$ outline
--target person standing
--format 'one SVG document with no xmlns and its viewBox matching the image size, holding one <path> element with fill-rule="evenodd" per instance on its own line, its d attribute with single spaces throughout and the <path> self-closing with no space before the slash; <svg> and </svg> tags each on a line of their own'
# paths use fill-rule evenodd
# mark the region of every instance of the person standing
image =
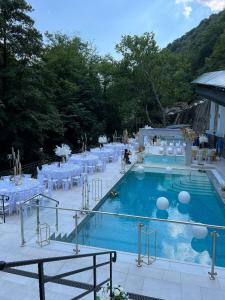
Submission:
<svg viewBox="0 0 225 300">
<path fill-rule="evenodd" d="M 130 154 L 131 155 L 130 151 L 127 150 L 129 149 L 125 149 L 124 154 L 124 160 L 126 164 L 131 164 L 130 160 L 129 159 Z"/>
</svg>

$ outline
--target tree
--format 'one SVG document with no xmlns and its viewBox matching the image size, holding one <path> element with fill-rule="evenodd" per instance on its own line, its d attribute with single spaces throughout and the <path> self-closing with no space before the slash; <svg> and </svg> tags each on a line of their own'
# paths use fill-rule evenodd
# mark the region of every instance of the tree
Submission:
<svg viewBox="0 0 225 300">
<path fill-rule="evenodd" d="M 74 37 L 70 38 L 64 35 L 59 34 L 51 35 L 48 34 L 49 42 L 44 54 L 43 59 L 45 67 L 45 72 L 44 76 L 48 93 L 48 97 L 53 101 L 59 112 L 64 134 L 62 138 L 64 141 L 72 144 L 85 133 L 91 138 L 97 139 L 97 135 L 104 130 L 104 122 L 102 118 L 102 107 L 103 103 L 99 77 L 98 76 L 98 65 L 99 59 L 90 45 L 84 42 L 78 37 Z"/>
<path fill-rule="evenodd" d="M 206 71 L 224 70 L 225 68 L 225 30 L 220 36 L 216 44 L 212 53 L 209 58 L 206 59 L 206 63 L 205 68 Z"/>
<path fill-rule="evenodd" d="M 0 136 L 2 159 L 5 162 L 5 155 L 9 150 L 12 145 L 20 148 L 27 160 L 35 157 L 47 131 L 51 131 L 53 127 L 52 122 L 56 121 L 56 118 L 50 119 L 49 118 L 58 114 L 52 105 L 47 102 L 41 88 L 42 85 L 40 67 L 40 63 L 42 50 L 42 36 L 34 27 L 34 21 L 28 16 L 32 9 L 24 0 L 0 0 L 0 94 L 2 106 L 1 107 L 1 121 L 0 125 L 1 131 L 5 133 Z M 58 127 L 57 122 L 54 122 L 54 130 Z M 32 148 L 29 146 L 32 142 Z"/>
<path fill-rule="evenodd" d="M 19 62 L 20 68 L 32 63 L 39 56 L 42 46 L 42 38 L 39 32 L 33 27 L 34 21 L 28 15 L 32 10 L 31 6 L 27 4 L 27 2 L 23 0 L 0 0 L 0 42 L 1 64 L 1 99 L 3 103 L 6 99 L 9 86 L 7 86 L 7 81 L 13 76 L 11 68 L 16 65 L 17 62 Z"/>
<path fill-rule="evenodd" d="M 170 105 L 180 100 L 179 97 L 183 97 L 181 90 L 187 89 L 186 96 L 188 95 L 188 87 L 184 79 L 186 65 L 181 57 L 176 56 L 167 50 L 161 50 L 157 45 L 153 33 L 146 33 L 141 36 L 133 35 L 135 36 L 124 36 L 121 42 L 115 47 L 123 56 L 123 60 L 126 61 L 132 71 L 135 75 L 135 81 L 137 86 L 139 86 L 139 95 L 144 98 L 149 97 L 150 101 L 145 101 L 145 109 L 148 119 L 150 120 L 148 109 L 148 102 L 151 103 L 151 99 L 153 98 L 159 107 L 161 114 L 161 120 L 164 127 L 166 124 L 166 106 Z"/>
</svg>

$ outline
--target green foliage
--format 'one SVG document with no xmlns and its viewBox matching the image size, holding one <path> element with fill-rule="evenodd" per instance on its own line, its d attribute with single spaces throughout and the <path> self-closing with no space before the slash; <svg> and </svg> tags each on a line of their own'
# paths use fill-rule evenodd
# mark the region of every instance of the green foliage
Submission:
<svg viewBox="0 0 225 300">
<path fill-rule="evenodd" d="M 12 145 L 21 150 L 24 162 L 39 158 L 39 148 L 43 147 L 45 152 L 51 154 L 56 144 L 64 142 L 77 149 L 77 140 L 86 132 L 90 145 L 95 144 L 100 134 L 112 135 L 116 129 L 119 135 L 126 128 L 131 132 L 138 130 L 140 126 L 147 124 L 154 126 L 163 126 L 167 124 L 167 109 L 178 102 L 189 102 L 193 97 L 190 82 L 198 73 L 206 70 L 225 69 L 225 33 L 224 29 L 225 19 L 225 12 L 215 15 L 204 21 L 196 28 L 164 49 L 160 49 L 157 44 L 153 33 L 145 33 L 140 36 L 124 35 L 115 49 L 120 53 L 121 59 L 116 61 L 110 56 L 101 57 L 97 55 L 95 50 L 90 44 L 75 36 L 70 38 L 60 33 L 54 34 L 46 33 L 47 43 L 43 45 L 42 36 L 36 29 L 30 15 L 32 8 L 25 0 L 0 0 L 0 125 L 1 161 L 5 162 L 6 155 Z"/>
<path fill-rule="evenodd" d="M 168 45 L 168 49 L 175 53 L 179 53 L 185 55 L 189 60 L 191 64 L 191 70 L 190 75 L 192 79 L 200 74 L 206 70 L 205 65 L 207 60 L 213 53 L 216 45 L 221 36 L 224 32 L 225 22 L 225 10 L 218 14 L 214 14 L 208 18 L 203 20 L 199 25 L 199 26 L 193 29 L 180 38 L 176 40 L 172 43 Z M 225 66 L 223 63 L 223 69 Z M 216 71 L 216 65 L 214 69 Z"/>
<path fill-rule="evenodd" d="M 141 36 L 124 36 L 120 44 L 116 48 L 123 56 L 123 60 L 132 75 L 133 85 L 138 87 L 137 92 L 147 115 L 148 122 L 155 123 L 155 119 L 151 120 L 154 115 L 148 112 L 148 106 L 153 109 L 155 108 L 160 110 L 161 114 L 157 116 L 159 120 L 165 127 L 166 123 L 166 108 L 179 101 L 187 101 L 191 93 L 190 88 L 185 79 L 185 75 L 188 69 L 188 65 L 185 59 L 180 55 L 176 55 L 166 49 L 160 49 L 157 45 L 153 33 L 146 33 Z"/>
<path fill-rule="evenodd" d="M 216 43 L 212 53 L 209 58 L 206 58 L 206 62 L 205 69 L 207 71 L 224 70 L 225 68 L 225 30 L 219 37 Z"/>
</svg>

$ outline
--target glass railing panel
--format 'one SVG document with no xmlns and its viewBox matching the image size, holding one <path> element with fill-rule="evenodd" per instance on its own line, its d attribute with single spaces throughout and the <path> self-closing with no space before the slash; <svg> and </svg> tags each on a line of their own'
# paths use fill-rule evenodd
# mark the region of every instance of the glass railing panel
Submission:
<svg viewBox="0 0 225 300">
<path fill-rule="evenodd" d="M 21 230 L 21 238 L 26 242 L 34 242 L 39 241 L 40 237 L 40 228 L 48 226 L 47 232 L 47 236 L 48 240 L 51 235 L 56 229 L 57 220 L 55 206 L 56 208 L 56 202 L 52 201 L 49 199 L 41 195 L 38 195 L 27 201 L 21 206 L 22 220 L 20 216 Z M 53 209 L 47 207 L 53 207 Z M 23 245 L 23 240 L 22 243 Z"/>
<path fill-rule="evenodd" d="M 128 252 L 137 253 L 137 228 L 138 220 L 134 219 L 112 215 L 97 213 L 90 213 L 83 222 L 83 223 L 79 225 L 78 235 L 79 239 L 79 244 L 101 248 L 109 249 Z"/>
<path fill-rule="evenodd" d="M 23 245 L 25 242 L 28 243 L 36 242 L 37 232 L 37 227 L 36 212 L 36 208 L 30 200 L 29 202 L 28 202 L 20 207 L 20 224 L 21 244 Z"/>
</svg>

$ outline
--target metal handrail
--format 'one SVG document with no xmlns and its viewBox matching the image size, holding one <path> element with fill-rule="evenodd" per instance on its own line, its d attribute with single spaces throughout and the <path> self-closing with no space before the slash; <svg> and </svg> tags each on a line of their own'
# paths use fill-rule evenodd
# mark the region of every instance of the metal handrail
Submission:
<svg viewBox="0 0 225 300">
<path fill-rule="evenodd" d="M 56 221 L 55 228 L 56 226 L 56 231 L 58 231 L 58 209 L 59 201 L 56 200 L 50 197 L 43 194 L 37 194 L 35 195 L 21 203 L 20 204 L 20 211 L 19 209 L 20 215 L 20 222 L 21 240 L 21 245 L 22 247 L 25 243 L 24 234 L 24 224 L 23 217 L 24 219 L 23 212 L 23 207 L 26 206 L 30 206 L 29 202 L 33 200 L 36 200 L 37 202 L 35 206 L 37 209 L 37 214 L 36 229 L 37 233 L 39 233 L 40 221 L 39 210 L 40 206 L 41 208 L 38 197 L 40 196 L 50 200 L 56 203 L 56 206 L 50 208 L 54 208 L 56 211 Z M 34 203 L 32 203 L 32 206 L 34 206 Z M 47 206 L 43 206 L 41 207 L 46 207 Z"/>
<path fill-rule="evenodd" d="M 58 210 L 67 211 L 71 211 L 75 213 L 76 215 L 75 229 L 76 235 L 76 248 L 75 252 L 77 253 L 79 252 L 78 239 L 78 224 L 77 217 L 78 219 L 77 213 L 95 214 L 112 216 L 119 217 L 124 217 L 132 219 L 134 219 L 142 221 L 151 221 L 168 223 L 184 225 L 193 226 L 205 227 L 214 230 L 212 233 L 212 258 L 211 269 L 209 273 L 210 279 L 214 280 L 217 273 L 215 272 L 216 250 L 216 243 L 217 233 L 215 230 L 225 230 L 225 226 L 223 226 L 208 224 L 192 222 L 173 220 L 169 220 L 157 218 L 150 217 L 138 216 L 126 214 L 106 212 L 93 210 L 81 209 L 77 209 L 57 207 L 46 206 L 40 205 L 36 205 L 37 209 L 39 212 L 39 208 L 43 208 L 56 209 L 56 215 L 58 220 Z M 24 238 L 23 225 L 23 215 L 21 210 L 21 236 L 22 244 L 23 246 L 25 242 Z M 141 252 L 139 242 L 138 244 L 138 248 L 139 266 L 141 266 L 140 259 Z M 27 204 L 23 205 L 27 206 Z"/>
<path fill-rule="evenodd" d="M 121 217 L 125 217 L 134 219 L 138 219 L 142 220 L 151 221 L 161 222 L 187 225 L 192 226 L 207 227 L 211 229 L 224 230 L 225 230 L 225 226 L 216 225 L 201 223 L 189 222 L 185 221 L 171 220 L 149 217 L 142 216 L 117 213 L 105 212 L 104 211 L 88 210 L 83 209 L 67 208 L 57 207 L 58 210 L 71 211 L 75 212 L 79 212 L 89 214 L 99 214 L 113 216 Z M 36 205 L 36 207 L 52 209 L 56 209 L 56 207 L 39 205 Z M 23 204 L 27 205 L 28 204 L 23 203 Z"/>
<path fill-rule="evenodd" d="M 43 194 L 37 194 L 33 196 L 32 197 L 27 199 L 28 200 L 23 201 L 22 205 L 23 204 L 25 204 L 30 201 L 38 197 L 39 196 L 49 199 L 51 201 L 56 202 L 54 203 L 59 204 L 59 201 L 52 198 Z"/>
<path fill-rule="evenodd" d="M 95 255 L 97 256 L 101 255 L 110 254 L 110 253 L 114 255 L 112 259 L 113 262 L 116 262 L 117 256 L 117 255 L 116 251 L 102 251 L 104 252 L 89 253 L 76 255 L 60 256 L 56 257 L 52 257 L 36 259 L 19 261 L 9 262 L 0 261 L 0 270 L 5 270 L 3 269 L 7 268 L 30 265 L 40 263 L 46 263 L 58 261 L 67 260 L 76 258 L 83 258 Z"/>
<path fill-rule="evenodd" d="M 109 282 L 110 297 L 112 297 L 112 262 L 116 263 L 117 255 L 116 251 L 105 251 L 103 252 L 99 252 L 76 255 L 53 257 L 47 258 L 18 261 L 10 262 L 0 261 L 0 271 L 6 272 L 12 274 L 26 277 L 36 279 L 38 279 L 39 283 L 39 300 L 45 300 L 45 284 L 49 282 L 77 288 L 87 290 L 72 299 L 80 299 L 92 292 L 94 296 L 94 300 L 97 300 L 97 293 L 105 283 Z M 84 258 L 86 257 L 92 257 L 93 260 L 91 266 L 89 266 L 58 274 L 51 276 L 44 274 L 44 263 L 54 262 L 75 259 Z M 91 285 L 64 278 L 72 275 L 88 271 L 93 270 L 93 284 Z M 97 268 L 101 267 L 109 264 L 109 277 L 103 281 L 97 284 Z M 38 272 L 32 272 L 15 268 L 16 267 L 27 266 L 30 265 L 38 265 Z M 109 260 L 99 263 L 97 263 L 96 257 L 101 255 L 109 255 Z"/>
</svg>

